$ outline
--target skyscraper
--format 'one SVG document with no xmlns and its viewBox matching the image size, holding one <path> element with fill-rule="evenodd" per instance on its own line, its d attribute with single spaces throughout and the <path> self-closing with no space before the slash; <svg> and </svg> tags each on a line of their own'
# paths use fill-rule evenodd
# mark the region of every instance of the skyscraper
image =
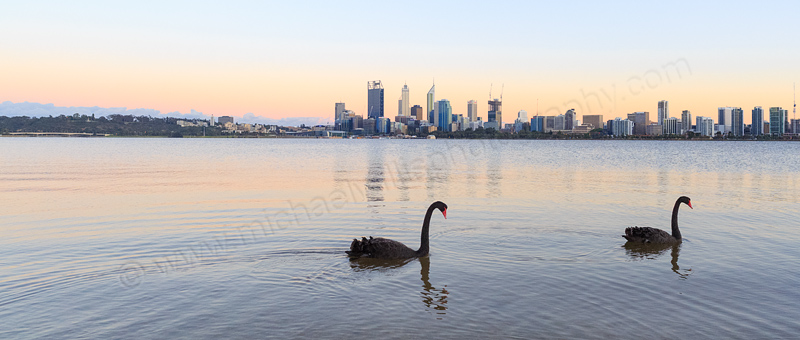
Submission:
<svg viewBox="0 0 800 340">
<path fill-rule="evenodd" d="M 404 116 L 409 116 L 410 114 L 409 94 L 409 90 L 406 84 L 404 84 L 402 91 L 402 95 L 400 101 L 400 108 L 398 114 Z"/>
<path fill-rule="evenodd" d="M 518 112 L 518 116 L 517 121 L 525 123 L 526 122 L 528 122 L 528 118 L 527 111 L 523 110 L 521 110 Z"/>
<path fill-rule="evenodd" d="M 743 111 L 740 107 L 736 107 L 732 109 L 731 116 L 731 130 L 733 133 L 733 135 L 739 137 L 744 135 Z"/>
<path fill-rule="evenodd" d="M 380 80 L 375 81 L 368 81 L 368 105 L 367 109 L 368 113 L 368 118 L 372 118 L 376 119 L 379 118 L 384 117 L 384 89 Z"/>
<path fill-rule="evenodd" d="M 567 130 L 571 130 L 574 128 L 575 118 L 576 115 L 574 109 L 568 109 L 564 115 L 564 129 Z"/>
<path fill-rule="evenodd" d="M 565 115 L 561 114 L 557 116 L 556 116 L 554 120 L 554 130 L 565 130 Z"/>
<path fill-rule="evenodd" d="M 489 124 L 494 128 L 499 131 L 503 127 L 502 122 L 502 102 L 497 99 L 488 101 L 489 108 L 488 113 L 488 122 L 494 124 Z"/>
<path fill-rule="evenodd" d="M 691 114 L 689 110 L 683 110 L 681 115 L 682 131 L 680 131 L 680 134 L 685 134 L 692 129 L 692 118 Z"/>
<path fill-rule="evenodd" d="M 717 124 L 724 127 L 724 134 L 732 130 L 732 124 L 733 116 L 732 118 L 733 111 L 733 107 L 718 107 L 718 120 Z"/>
<path fill-rule="evenodd" d="M 427 97 L 427 103 L 428 121 L 433 124 L 435 119 L 434 114 L 436 104 L 435 99 L 435 85 L 434 83 L 429 91 L 428 90 Z"/>
<path fill-rule="evenodd" d="M 410 108 L 411 117 L 412 116 L 414 116 L 416 120 L 423 120 L 423 109 L 422 107 L 418 105 L 414 105 L 414 106 Z"/>
<path fill-rule="evenodd" d="M 788 114 L 787 110 L 783 110 L 782 107 L 770 107 L 770 134 L 774 136 L 782 136 L 785 131 L 786 127 L 786 121 Z"/>
<path fill-rule="evenodd" d="M 443 99 L 437 102 L 437 108 L 436 112 L 438 116 L 437 122 L 437 126 L 438 130 L 443 131 L 451 131 L 452 115 L 452 108 L 449 101 L 445 99 Z"/>
<path fill-rule="evenodd" d="M 763 109 L 760 105 L 753 108 L 752 112 L 751 135 L 755 136 L 759 136 L 764 135 L 764 116 Z"/>
<path fill-rule="evenodd" d="M 345 107 L 345 103 L 335 103 L 335 121 L 343 120 L 344 118 Z"/>
<path fill-rule="evenodd" d="M 531 119 L 531 131 L 542 132 L 544 131 L 544 123 L 545 121 L 544 116 L 536 116 L 532 118 Z"/>
<path fill-rule="evenodd" d="M 473 100 L 469 100 L 467 105 L 468 117 L 469 121 L 472 122 L 477 121 L 477 112 L 478 108 L 477 105 L 477 101 Z"/>
<path fill-rule="evenodd" d="M 664 100 L 658 102 L 658 111 L 657 124 L 660 125 L 664 125 L 664 120 L 670 117 L 669 114 L 668 105 L 668 101 Z"/>
</svg>

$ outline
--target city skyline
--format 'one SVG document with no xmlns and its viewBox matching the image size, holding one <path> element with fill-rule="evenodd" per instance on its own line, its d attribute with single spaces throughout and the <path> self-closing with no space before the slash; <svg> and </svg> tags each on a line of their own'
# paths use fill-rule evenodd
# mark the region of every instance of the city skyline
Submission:
<svg viewBox="0 0 800 340">
<path fill-rule="evenodd" d="M 614 118 L 640 111 L 657 112 L 654 102 L 669 100 L 673 114 L 689 109 L 695 116 L 714 117 L 718 107 L 740 107 L 748 111 L 755 106 L 792 108 L 793 84 L 800 76 L 799 51 L 790 32 L 798 32 L 798 21 L 792 16 L 800 7 L 797 3 L 745 4 L 681 2 L 668 6 L 642 4 L 632 10 L 623 3 L 570 5 L 505 2 L 490 6 L 502 23 L 481 23 L 467 18 L 479 18 L 486 4 L 453 5 L 410 2 L 407 6 L 339 4 L 320 3 L 310 12 L 301 4 L 252 4 L 226 7 L 212 4 L 97 4 L 77 8 L 69 4 L 10 3 L 0 15 L 5 47 L 0 66 L 0 102 L 52 104 L 59 107 L 144 108 L 162 112 L 201 113 L 206 116 L 261 117 L 272 119 L 308 117 L 331 123 L 330 103 L 343 102 L 358 115 L 369 116 L 363 81 L 380 78 L 385 89 L 385 98 L 401 98 L 403 84 L 409 85 L 409 105 L 426 106 L 426 93 L 435 78 L 440 98 L 449 98 L 454 114 L 467 114 L 467 101 L 478 101 L 478 116 L 486 120 L 490 89 L 504 85 L 504 105 L 507 112 L 527 111 L 530 116 L 541 115 L 558 115 L 573 107 L 579 115 L 601 115 Z M 778 25 L 719 26 L 714 17 L 746 22 L 767 17 Z M 360 24 L 364 17 L 384 18 L 380 29 L 370 30 Z M 669 28 L 651 24 L 650 12 L 673 20 Z M 420 26 L 389 19 L 418 16 Z M 434 56 L 417 53 L 421 49 L 446 51 Z M 568 15 L 571 25 L 560 24 Z M 750 123 L 751 115 L 744 115 L 744 123 Z M 293 19 L 303 15 L 303 24 Z M 443 19 L 438 13 L 450 13 Z"/>
</svg>

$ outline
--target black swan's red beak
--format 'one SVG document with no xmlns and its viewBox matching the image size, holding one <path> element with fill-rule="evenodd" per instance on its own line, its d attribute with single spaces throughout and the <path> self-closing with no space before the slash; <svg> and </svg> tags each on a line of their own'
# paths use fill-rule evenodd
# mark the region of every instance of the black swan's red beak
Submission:
<svg viewBox="0 0 800 340">
<path fill-rule="evenodd" d="M 441 212 L 443 212 L 443 216 L 445 217 L 446 220 L 447 216 L 446 215 L 447 209 L 445 209 Z"/>
<path fill-rule="evenodd" d="M 689 207 L 693 209 L 691 202 L 692 201 L 688 201 L 687 204 Z"/>
</svg>

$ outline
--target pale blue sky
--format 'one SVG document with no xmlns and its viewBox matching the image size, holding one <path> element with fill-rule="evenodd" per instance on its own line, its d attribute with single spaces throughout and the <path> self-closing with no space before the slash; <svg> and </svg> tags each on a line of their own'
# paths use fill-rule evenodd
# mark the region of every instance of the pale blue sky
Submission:
<svg viewBox="0 0 800 340">
<path fill-rule="evenodd" d="M 334 102 L 341 100 L 361 115 L 366 110 L 366 81 L 380 79 L 386 87 L 386 112 L 393 117 L 403 81 L 409 83 L 412 104 L 422 104 L 432 78 L 436 77 L 437 97 L 450 99 L 457 114 L 465 110 L 467 99 L 477 99 L 484 107 L 491 83 L 496 92 L 504 83 L 504 112 L 510 118 L 520 109 L 535 113 L 537 97 L 541 108 L 565 109 L 569 100 L 582 100 L 586 92 L 616 89 L 620 98 L 628 80 L 677 60 L 686 60 L 692 72 L 640 94 L 599 108 L 587 104 L 580 114 L 602 113 L 612 118 L 633 111 L 654 111 L 658 99 L 670 100 L 673 117 L 685 108 L 706 116 L 718 106 L 791 106 L 791 86 L 800 74 L 798 43 L 800 7 L 799 2 L 593 2 L 585 1 L 563 2 L 379 2 L 177 2 L 30 2 L 9 2 L 0 13 L 0 30 L 3 43 L 0 70 L 0 101 L 53 103 L 58 106 L 122 106 L 186 112 L 192 109 L 208 114 L 241 116 L 248 112 L 271 118 L 332 115 Z"/>
</svg>

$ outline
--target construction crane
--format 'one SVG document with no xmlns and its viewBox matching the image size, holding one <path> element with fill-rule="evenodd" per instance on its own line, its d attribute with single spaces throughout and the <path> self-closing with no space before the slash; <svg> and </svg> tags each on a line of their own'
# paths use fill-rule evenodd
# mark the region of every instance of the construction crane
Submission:
<svg viewBox="0 0 800 340">
<path fill-rule="evenodd" d="M 492 94 L 491 96 L 492 90 L 492 86 L 494 85 L 490 83 L 490 87 L 489 98 L 490 102 L 492 99 Z"/>
<path fill-rule="evenodd" d="M 502 84 L 501 89 L 500 102 L 502 102 L 503 93 L 504 87 L 504 82 L 503 85 Z"/>
</svg>

